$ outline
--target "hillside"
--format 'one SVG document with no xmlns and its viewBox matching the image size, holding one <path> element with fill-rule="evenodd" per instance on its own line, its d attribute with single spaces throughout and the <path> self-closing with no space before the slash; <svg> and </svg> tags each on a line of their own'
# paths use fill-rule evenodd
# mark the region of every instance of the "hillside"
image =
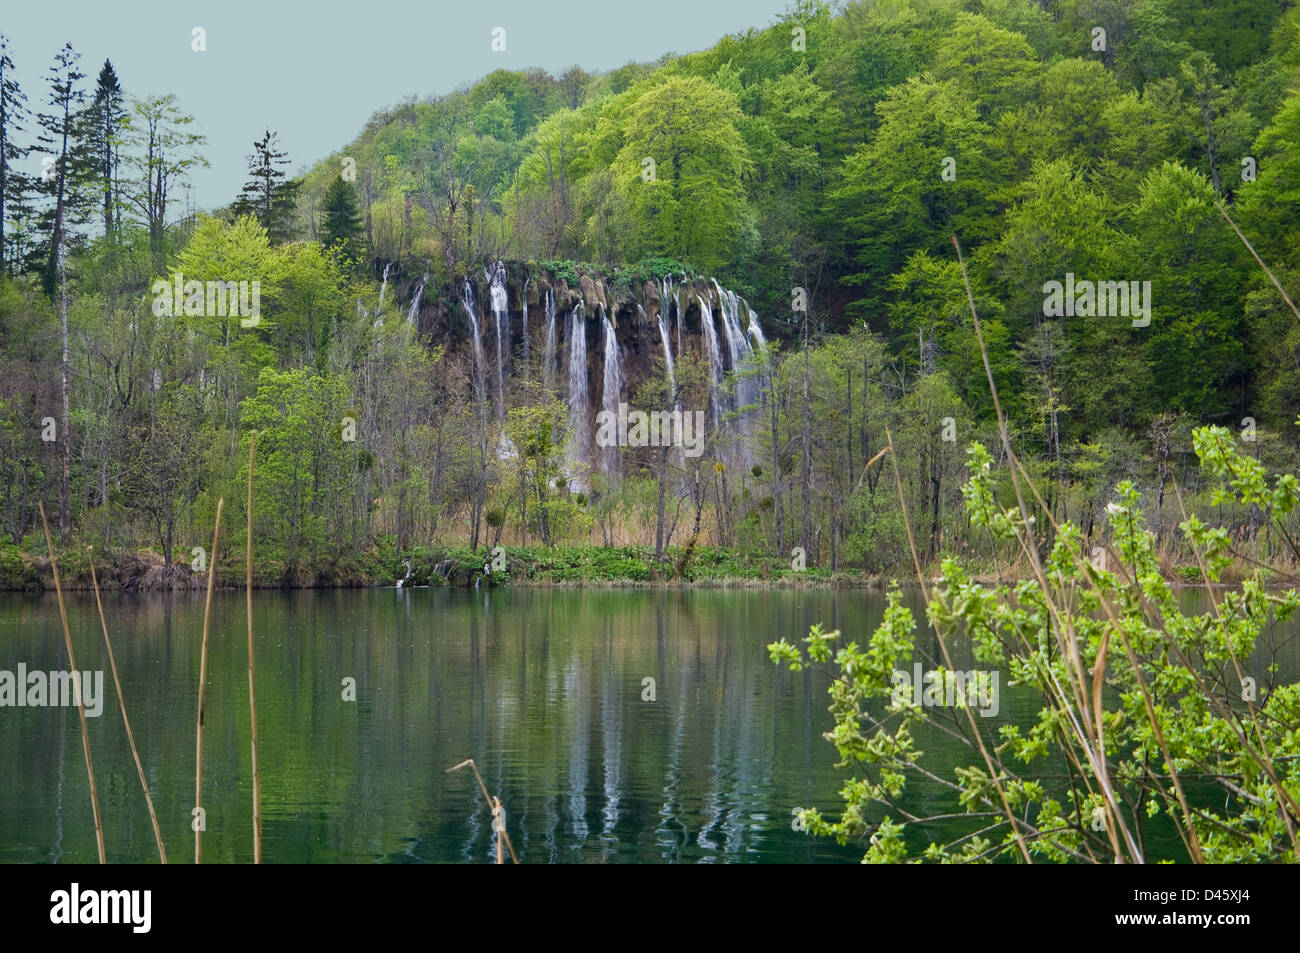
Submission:
<svg viewBox="0 0 1300 953">
<path fill-rule="evenodd" d="M 891 439 L 925 559 L 956 553 L 981 565 L 1007 556 L 968 526 L 959 496 L 970 441 L 996 444 L 992 401 L 952 238 L 960 240 L 998 391 L 1017 447 L 1054 512 L 1093 530 L 1118 479 L 1137 481 L 1172 572 L 1192 562 L 1176 535 L 1172 488 L 1208 500 L 1190 439 L 1194 425 L 1228 425 L 1268 468 L 1296 467 L 1300 324 L 1272 279 L 1295 299 L 1300 198 L 1293 144 L 1300 136 L 1300 11 L 1279 1 L 895 0 L 885 3 L 799 4 L 775 23 L 723 38 L 706 50 L 599 74 L 496 71 L 447 95 L 377 113 L 359 136 L 291 182 L 268 134 L 265 181 L 213 216 L 141 218 L 126 200 L 101 237 L 83 229 L 71 244 L 67 366 L 44 184 L 9 223 L 0 300 L 0 454 L 6 460 L 0 510 L 20 579 L 41 547 L 35 501 L 62 499 L 60 534 L 120 555 L 150 546 L 179 581 L 193 547 L 203 545 L 219 496 L 237 526 L 251 434 L 257 433 L 259 577 L 265 584 L 377 579 L 368 558 L 399 566 L 417 545 L 594 544 L 650 547 L 659 572 L 699 544 L 788 561 L 797 546 L 810 566 L 888 574 L 904 564 L 906 536 L 881 451 Z M 698 457 L 657 446 L 602 446 L 597 415 L 620 406 L 704 415 L 710 432 Z M 260 316 L 251 326 L 208 307 L 159 315 L 151 288 L 184 280 L 259 282 Z M 1292 563 L 1252 510 L 1224 506 L 1217 515 L 1256 560 Z M 56 439 L 40 440 L 45 418 L 58 420 Z M 96 202 L 93 173 L 78 186 Z"/>
</svg>

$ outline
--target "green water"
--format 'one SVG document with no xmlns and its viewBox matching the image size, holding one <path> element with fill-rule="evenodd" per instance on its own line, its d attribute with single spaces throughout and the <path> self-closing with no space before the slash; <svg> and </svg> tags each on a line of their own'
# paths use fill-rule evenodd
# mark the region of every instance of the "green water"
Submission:
<svg viewBox="0 0 1300 953">
<path fill-rule="evenodd" d="M 685 592 L 418 589 L 264 592 L 254 594 L 259 746 L 265 860 L 269 862 L 488 862 L 494 854 L 491 818 L 471 773 L 444 770 L 471 756 L 507 809 L 507 828 L 522 862 L 856 862 L 866 845 L 839 846 L 792 830 L 792 808 L 814 806 L 837 813 L 843 775 L 835 770 L 824 675 L 778 671 L 763 647 L 781 636 L 797 640 L 817 621 L 864 641 L 882 617 L 884 598 L 879 592 Z M 201 595 L 107 595 L 104 600 L 129 711 L 171 862 L 193 862 L 195 719 L 203 605 Z M 0 862 L 95 862 L 94 828 L 76 708 L 0 708 Z M 205 862 L 248 862 L 253 857 L 244 594 L 227 592 L 214 599 L 204 744 Z M 89 724 L 109 862 L 157 862 L 154 838 L 118 709 L 92 596 L 73 594 L 68 605 L 79 669 L 106 671 L 103 713 Z M 0 594 L 0 670 L 66 669 L 55 597 Z M 941 772 L 979 759 L 962 744 L 936 731 L 921 744 Z M 1032 722 L 1039 703 L 1034 693 L 1004 685 L 995 721 Z M 939 814 L 939 789 L 914 784 L 904 802 L 913 810 Z M 1296 640 L 1280 639 L 1283 677 L 1296 677 Z M 355 701 L 344 700 L 344 679 L 355 679 Z M 654 678 L 655 700 L 643 700 L 645 678 Z M 954 667 L 978 668 L 960 649 Z"/>
</svg>

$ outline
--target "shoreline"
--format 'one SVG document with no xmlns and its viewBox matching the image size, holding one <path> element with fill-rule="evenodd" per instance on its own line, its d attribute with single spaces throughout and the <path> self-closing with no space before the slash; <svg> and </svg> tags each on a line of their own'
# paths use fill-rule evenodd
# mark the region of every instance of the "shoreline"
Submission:
<svg viewBox="0 0 1300 953">
<path fill-rule="evenodd" d="M 273 590 L 417 588 L 625 589 L 642 591 L 721 590 L 885 590 L 895 579 L 902 588 L 919 586 L 913 573 L 871 573 L 858 569 L 791 569 L 785 562 L 714 547 L 698 547 L 680 578 L 672 570 L 681 554 L 670 552 L 656 563 L 652 554 L 632 548 L 579 547 L 562 549 L 503 548 L 506 570 L 484 572 L 491 562 L 490 550 L 475 553 L 467 547 L 427 547 L 399 563 L 395 556 L 367 553 L 328 567 L 289 572 L 273 560 L 264 560 L 254 574 L 253 589 Z M 207 587 L 207 573 L 177 561 L 166 567 L 161 556 L 148 549 L 96 562 L 100 590 L 136 592 L 200 591 Z M 0 552 L 0 592 L 38 592 L 55 590 L 48 557 L 8 548 Z M 93 591 L 87 561 L 75 547 L 58 556 L 62 588 L 68 592 Z M 244 563 L 223 558 L 216 567 L 216 589 L 238 591 L 244 590 Z M 1172 589 L 1206 589 L 1206 582 L 1190 579 L 1176 568 L 1163 574 Z M 967 569 L 970 581 L 986 586 L 1014 582 L 1019 577 Z M 1208 584 L 1214 590 L 1229 590 L 1240 587 L 1241 578 Z M 1268 588 L 1287 588 L 1288 582 L 1269 579 Z M 938 584 L 940 575 L 928 572 L 927 585 Z"/>
</svg>

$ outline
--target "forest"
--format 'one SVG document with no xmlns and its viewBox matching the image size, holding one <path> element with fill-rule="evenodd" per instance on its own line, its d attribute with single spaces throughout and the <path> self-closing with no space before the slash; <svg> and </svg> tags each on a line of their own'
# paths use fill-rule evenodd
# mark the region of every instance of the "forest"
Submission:
<svg viewBox="0 0 1300 953">
<path fill-rule="evenodd" d="M 1054 519 L 1081 526 L 1087 546 L 1100 544 L 1117 483 L 1133 481 L 1165 574 L 1201 578 L 1178 529 L 1181 501 L 1227 530 L 1239 563 L 1295 569 L 1300 526 L 1218 493 L 1196 462 L 1194 428 L 1226 426 L 1241 452 L 1272 472 L 1299 469 L 1300 270 L 1290 261 L 1300 230 L 1300 8 L 1277 0 L 803 0 L 771 24 L 722 38 L 705 50 L 601 72 L 494 71 L 456 91 L 383 110 L 331 156 L 291 156 L 271 128 L 250 144 L 247 185 L 222 208 L 192 209 L 181 199 L 188 174 L 207 162 L 195 119 L 173 95 L 139 96 L 108 60 L 96 73 L 70 45 L 54 53 L 43 88 L 20 88 L 13 65 L 52 53 L 0 45 L 0 586 L 42 587 L 48 568 L 37 502 L 43 502 L 74 586 L 93 546 L 113 587 L 198 586 L 218 500 L 224 500 L 229 551 L 216 554 L 223 583 L 244 579 L 244 489 L 255 439 L 254 581 L 270 587 L 474 579 L 507 546 L 509 576 L 569 579 L 871 578 L 911 572 L 905 512 L 927 567 L 953 555 L 976 573 L 1023 558 L 969 519 L 962 494 L 971 442 L 1000 448 L 993 379 L 1012 444 Z M 593 448 L 597 412 L 622 402 L 647 410 L 705 412 L 709 432 L 698 455 L 652 445 Z M 997 454 L 993 493 L 1004 507 L 1013 491 Z"/>
</svg>

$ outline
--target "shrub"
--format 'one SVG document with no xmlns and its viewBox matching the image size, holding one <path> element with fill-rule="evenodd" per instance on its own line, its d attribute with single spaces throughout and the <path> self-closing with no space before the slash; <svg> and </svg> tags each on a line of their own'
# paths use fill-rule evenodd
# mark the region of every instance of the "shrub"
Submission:
<svg viewBox="0 0 1300 953">
<path fill-rule="evenodd" d="M 964 638 L 979 664 L 1010 673 L 1009 683 L 1035 690 L 1043 700 L 1033 725 L 1004 724 L 995 732 L 960 695 L 954 707 L 918 708 L 911 693 L 896 692 L 895 670 L 911 661 L 915 651 L 915 619 L 891 588 L 884 620 L 863 648 L 855 642 L 833 650 L 840 633 L 813 626 L 802 650 L 783 639 L 768 646 L 772 661 L 797 670 L 810 663 L 828 671 L 835 727 L 827 735 L 854 776 L 843 787 L 844 809 L 837 820 L 812 809 L 801 812 L 808 831 L 844 842 L 870 835 L 865 860 L 873 862 L 1026 860 L 1126 862 L 1189 859 L 1219 864 L 1300 859 L 1296 830 L 1300 825 L 1300 685 L 1269 685 L 1271 671 L 1251 667 L 1257 641 L 1272 619 L 1288 619 L 1300 603 L 1296 590 L 1271 595 L 1257 576 L 1226 595 L 1211 592 L 1213 611 L 1186 616 L 1160 571 L 1153 535 L 1143 527 L 1136 488 L 1121 481 L 1107 512 L 1114 543 L 1101 570 L 1084 557 L 1081 531 L 1071 523 L 1060 524 L 1047 559 L 1038 560 L 1034 525 L 1025 508 L 999 509 L 993 500 L 991 456 L 977 443 L 969 450 L 970 479 L 962 491 L 971 521 L 1000 540 L 1016 540 L 1031 558 L 1035 579 L 989 587 L 972 582 L 954 559 L 944 560 L 942 579 L 926 601 L 945 667 L 951 668 L 949 645 Z M 1277 522 L 1296 508 L 1295 477 L 1284 474 L 1270 485 L 1259 463 L 1237 453 L 1223 428 L 1201 428 L 1194 442 L 1203 467 L 1220 480 L 1216 495 L 1224 501 L 1255 502 Z M 901 817 L 896 805 L 911 776 L 922 771 L 948 785 L 949 795 L 932 804 L 935 816 L 964 812 L 971 820 L 943 843 L 929 842 L 924 833 L 932 817 Z M 950 771 L 924 764 L 914 736 L 929 721 L 945 722 L 979 757 Z M 1227 531 L 1208 527 L 1191 514 L 1181 525 L 1209 585 L 1229 563 Z M 1171 851 L 1149 836 L 1161 817 L 1182 842 Z"/>
</svg>

